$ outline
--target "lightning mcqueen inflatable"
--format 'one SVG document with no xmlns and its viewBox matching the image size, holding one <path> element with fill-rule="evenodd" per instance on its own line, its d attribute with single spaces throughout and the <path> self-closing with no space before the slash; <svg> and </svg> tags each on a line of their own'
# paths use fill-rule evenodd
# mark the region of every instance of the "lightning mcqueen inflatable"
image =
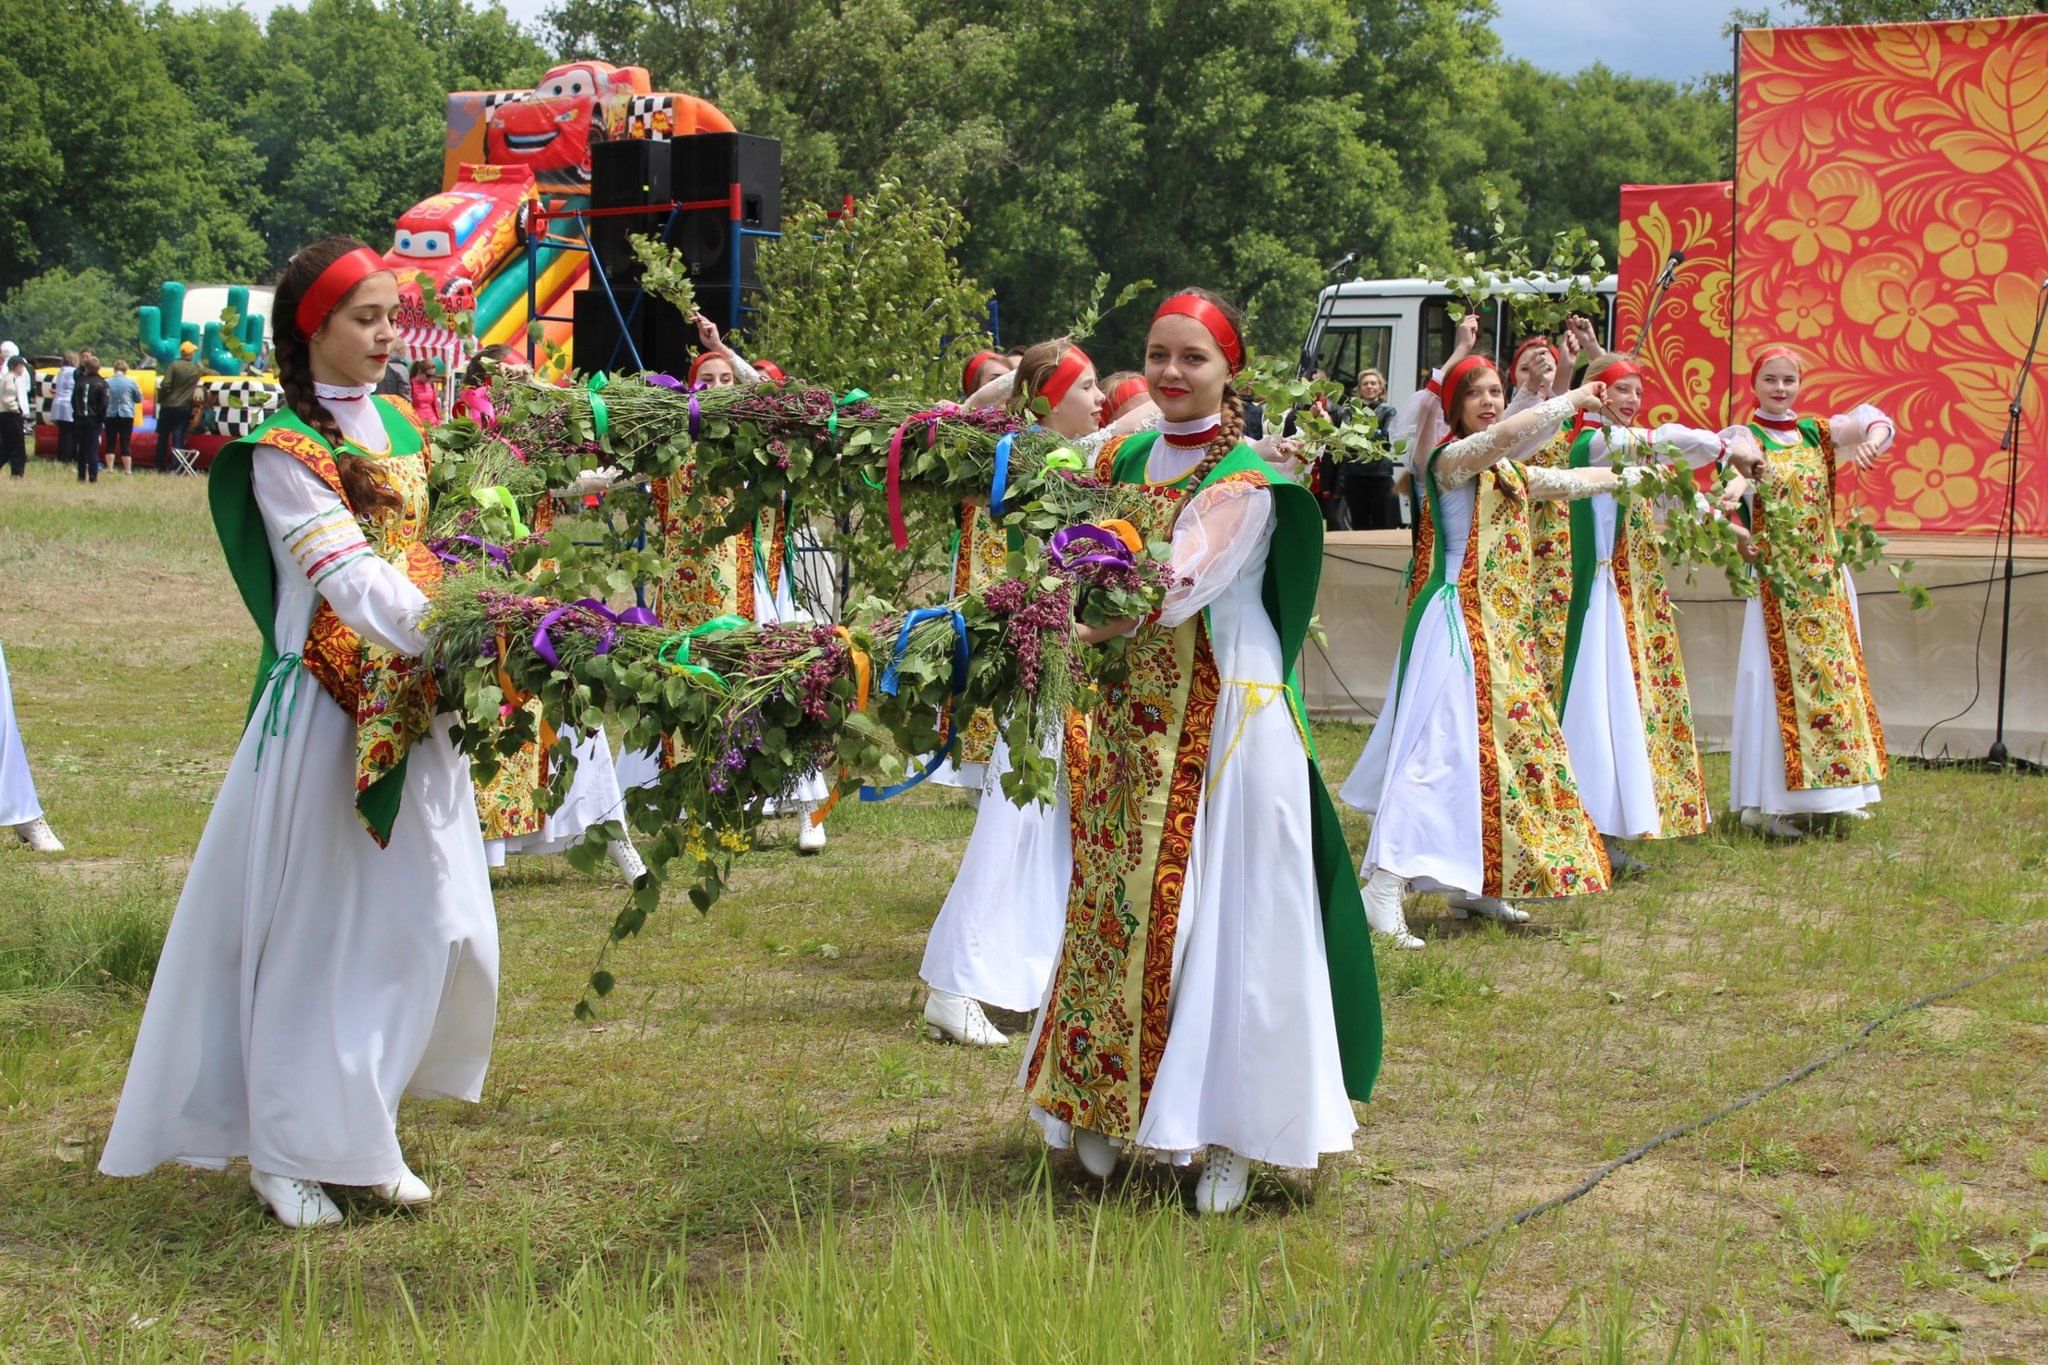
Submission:
<svg viewBox="0 0 2048 1365">
<path fill-rule="evenodd" d="M 384 258 L 398 275 L 402 294 L 417 291 L 419 273 L 430 276 L 437 296 L 450 308 L 473 308 L 476 282 L 486 279 L 521 246 L 529 208 L 538 198 L 533 171 L 525 166 L 474 165 L 462 164 L 456 185 L 415 205 L 399 218 L 392 246 Z"/>
</svg>

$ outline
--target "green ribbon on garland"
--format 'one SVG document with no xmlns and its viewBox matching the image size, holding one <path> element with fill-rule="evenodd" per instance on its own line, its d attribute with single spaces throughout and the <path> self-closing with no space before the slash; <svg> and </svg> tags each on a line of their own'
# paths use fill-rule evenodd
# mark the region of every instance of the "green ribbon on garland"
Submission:
<svg viewBox="0 0 2048 1365">
<path fill-rule="evenodd" d="M 670 665 L 685 674 L 697 676 L 721 690 L 729 690 L 725 680 L 713 669 L 690 662 L 690 646 L 693 639 L 712 633 L 744 628 L 753 625 L 751 621 L 735 614 L 723 614 L 686 632 L 675 635 L 664 641 L 655 654 L 655 663 Z"/>
<path fill-rule="evenodd" d="M 601 391 L 609 385 L 608 375 L 601 371 L 591 375 L 586 382 L 586 391 L 589 400 L 594 437 L 598 445 L 609 453 L 608 437 L 609 431 L 609 418 L 608 407 L 601 395 Z"/>
<path fill-rule="evenodd" d="M 509 519 L 512 530 L 511 539 L 520 540 L 527 538 L 530 533 L 522 519 L 516 501 L 508 488 L 500 485 L 470 489 L 471 496 L 480 508 L 487 510 L 495 507 L 502 510 Z"/>
<path fill-rule="evenodd" d="M 1044 470 L 1080 473 L 1087 471 L 1088 466 L 1086 458 L 1079 452 L 1067 447 L 1062 447 L 1049 453 L 1044 460 Z"/>
<path fill-rule="evenodd" d="M 838 410 L 857 402 L 866 401 L 870 395 L 864 390 L 857 388 L 834 400 L 832 413 L 828 415 L 827 429 L 828 437 L 836 438 L 838 427 Z"/>
</svg>

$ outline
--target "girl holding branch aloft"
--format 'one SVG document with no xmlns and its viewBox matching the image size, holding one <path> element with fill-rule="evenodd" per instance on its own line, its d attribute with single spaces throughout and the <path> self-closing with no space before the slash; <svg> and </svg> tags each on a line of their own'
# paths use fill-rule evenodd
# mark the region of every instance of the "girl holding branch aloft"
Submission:
<svg viewBox="0 0 2048 1365">
<path fill-rule="evenodd" d="M 1382 715 L 1341 794 L 1347 802 L 1376 816 L 1363 866 L 1370 923 L 1406 949 L 1424 946 L 1408 929 L 1402 902 L 1404 883 L 1448 893 L 1451 915 L 1520 923 L 1529 917 L 1506 896 L 1560 897 L 1606 890 L 1610 873 L 1593 825 L 1585 813 L 1535 650 L 1529 512 L 1534 501 L 1590 497 L 1644 477 L 1648 471 L 1562 470 L 1518 463 L 1553 436 L 1564 417 L 1598 407 L 1605 390 L 1595 383 L 1506 416 L 1502 379 L 1488 358 L 1468 354 L 1432 379 L 1433 401 L 1411 405 L 1410 468 L 1424 499 L 1404 637 Z"/>
<path fill-rule="evenodd" d="M 341 1221 L 323 1184 L 366 1187 L 382 1200 L 415 1205 L 432 1196 L 401 1153 L 394 1120 L 403 1095 L 478 1100 L 493 1040 L 498 938 L 468 760 L 448 739 L 453 716 L 438 716 L 419 621 L 442 569 L 424 543 L 430 449 L 406 402 L 372 395 L 397 335 L 398 285 L 379 254 L 354 239 L 325 237 L 293 256 L 276 290 L 277 364 L 286 406 L 249 437 L 224 448 L 212 469 L 208 497 L 232 576 L 262 635 L 262 666 L 249 720 L 201 840 L 168 933 L 100 1170 L 138 1176 L 169 1160 L 216 1170 L 247 1155 L 254 1187 L 281 1222 L 297 1228 Z"/>
<path fill-rule="evenodd" d="M 1658 526 L 1649 500 L 1619 501 L 1609 493 L 1569 503 L 1569 571 L 1561 682 L 1556 700 L 1582 803 L 1601 834 L 1616 875 L 1635 875 L 1646 869 L 1624 846 L 1629 841 L 1688 837 L 1705 832 L 1709 815 L 1679 637 L 1663 577 Z M 1695 470 L 1733 458 L 1753 469 L 1757 443 L 1744 432 L 1731 437 L 1670 422 L 1649 430 L 1631 425 L 1642 405 L 1644 380 L 1640 366 L 1626 355 L 1602 354 L 1591 361 L 1587 378 L 1606 389 L 1602 407 L 1580 414 L 1570 433 L 1568 463 L 1574 469 L 1641 465 L 1675 456 Z M 1722 495 L 1731 508 L 1743 489 L 1739 480 Z"/>
<path fill-rule="evenodd" d="M 1729 800 L 1745 825 L 1777 838 L 1798 839 L 1805 832 L 1795 819 L 1834 815 L 1866 818 L 1888 769 L 1883 730 L 1868 682 L 1853 579 L 1837 558 L 1841 546 L 1833 507 L 1840 458 L 1866 469 L 1892 445 L 1897 429 L 1885 414 L 1868 403 L 1827 419 L 1803 418 L 1795 410 L 1803 373 L 1798 357 L 1788 346 L 1761 349 L 1750 374 L 1757 412 L 1745 430 L 1761 445 L 1762 459 L 1750 505 L 1751 526 L 1742 534 L 1746 559 L 1766 561 L 1771 571 L 1759 576 L 1759 594 L 1746 605 L 1733 708 Z"/>
<path fill-rule="evenodd" d="M 1074 1146 L 1085 1169 L 1106 1180 L 1124 1150 L 1182 1163 L 1207 1155 L 1195 1200 L 1204 1213 L 1230 1212 L 1246 1199 L 1252 1161 L 1312 1169 L 1324 1154 L 1349 1150 L 1356 1124 L 1349 1100 L 1368 1098 L 1379 1061 L 1379 1010 L 1371 947 L 1336 817 L 1319 779 L 1295 676 L 1320 577 L 1322 525 L 1313 495 L 1268 466 L 1242 438 L 1244 402 L 1233 382 L 1246 357 L 1236 313 L 1212 294 L 1191 289 L 1170 297 L 1155 314 L 1146 341 L 1146 375 L 1162 428 L 1112 442 L 1099 456 L 1097 475 L 1152 490 L 1152 510 L 1134 540 L 1170 540 L 1174 581 L 1154 619 L 1080 628 L 1084 643 L 1129 634 L 1117 681 L 1105 683 L 1068 739 L 1074 867 L 1060 958 L 1022 1077 L 1048 1142 Z"/>
<path fill-rule="evenodd" d="M 985 710 L 963 720 L 962 780 L 981 794 L 975 826 L 952 888 L 932 927 L 919 974 L 930 987 L 923 1015 L 932 1033 L 969 1045 L 1000 1046 L 1009 1041 L 988 1019 L 981 1002 L 1026 1013 L 1043 1003 L 1064 929 L 1072 862 L 1067 795 L 1021 807 L 1003 797 L 1000 778 L 1010 769 L 1009 751 Z M 1073 440 L 1096 431 L 1105 399 L 1092 360 L 1072 341 L 1058 338 L 1026 349 L 1017 367 L 1009 404 L 1021 414 L 1044 402 L 1041 427 Z M 1002 574 L 1009 538 L 989 521 L 985 510 L 971 504 L 963 508 L 954 592 L 960 596 Z M 1061 755 L 1057 729 L 1046 752 L 1057 765 Z"/>
</svg>

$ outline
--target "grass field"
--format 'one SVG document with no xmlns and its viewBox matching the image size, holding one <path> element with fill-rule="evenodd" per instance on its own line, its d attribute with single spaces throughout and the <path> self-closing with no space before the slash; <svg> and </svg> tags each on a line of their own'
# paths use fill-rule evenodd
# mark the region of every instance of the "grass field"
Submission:
<svg viewBox="0 0 2048 1365">
<path fill-rule="evenodd" d="M 400 1136 L 439 1199 L 416 1216 L 365 1208 L 339 1233 L 286 1234 L 260 1210 L 241 1171 L 110 1181 L 95 1174 L 159 939 L 240 727 L 256 646 L 210 537 L 200 481 L 110 476 L 91 490 L 44 465 L 24 484 L 0 479 L 0 632 L 36 777 L 66 855 L 0 848 L 0 1352 L 6 1359 L 663 1360 L 1212 1360 L 2048 1359 L 2048 963 L 2037 962 L 1888 1026 L 1834 1067 L 1623 1170 L 1586 1198 L 1429 1273 L 1399 1277 L 1403 1263 L 1574 1184 L 1589 1169 L 1824 1052 L 1881 1010 L 2048 944 L 2048 782 L 1928 771 L 1896 772 L 1878 816 L 1839 839 L 1776 848 L 1727 830 L 1649 854 L 1656 874 L 1611 896 L 1540 910 L 1525 931 L 1451 923 L 1429 900 L 1410 906 L 1428 951 L 1382 958 L 1388 1063 L 1352 1155 L 1307 1180 L 1263 1178 L 1243 1218 L 1198 1220 L 1183 1177 L 1144 1168 L 1101 1194 L 1066 1160 L 1045 1160 L 1012 1082 L 1020 1048 L 976 1053 L 921 1038 L 916 962 L 971 825 L 971 811 L 943 793 L 840 809 L 825 858 L 799 861 L 786 823 L 707 919 L 676 901 L 614 959 L 621 986 L 594 1027 L 569 1017 L 618 893 L 554 860 L 516 861 L 497 880 L 504 953 L 499 1042 L 484 1104 L 408 1103 Z M 1329 776 L 1341 779 L 1364 736 L 1335 725 L 1320 731 Z"/>
</svg>

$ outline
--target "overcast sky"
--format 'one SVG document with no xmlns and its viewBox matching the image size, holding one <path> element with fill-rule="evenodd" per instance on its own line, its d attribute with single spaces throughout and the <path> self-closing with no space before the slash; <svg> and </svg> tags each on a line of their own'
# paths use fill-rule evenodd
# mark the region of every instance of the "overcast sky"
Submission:
<svg viewBox="0 0 2048 1365">
<path fill-rule="evenodd" d="M 1572 73 L 1598 58 L 1614 69 L 1634 74 L 1682 79 L 1731 70 L 1731 47 L 1719 31 L 1734 0 L 1554 0 L 1496 0 L 1501 13 L 1496 26 L 1507 52 L 1549 69 Z M 536 25 L 551 0 L 504 0 L 508 12 L 525 24 Z M 260 18 L 289 0 L 241 0 L 242 6 Z M 173 0 L 179 8 L 195 8 L 207 0 Z"/>
</svg>

